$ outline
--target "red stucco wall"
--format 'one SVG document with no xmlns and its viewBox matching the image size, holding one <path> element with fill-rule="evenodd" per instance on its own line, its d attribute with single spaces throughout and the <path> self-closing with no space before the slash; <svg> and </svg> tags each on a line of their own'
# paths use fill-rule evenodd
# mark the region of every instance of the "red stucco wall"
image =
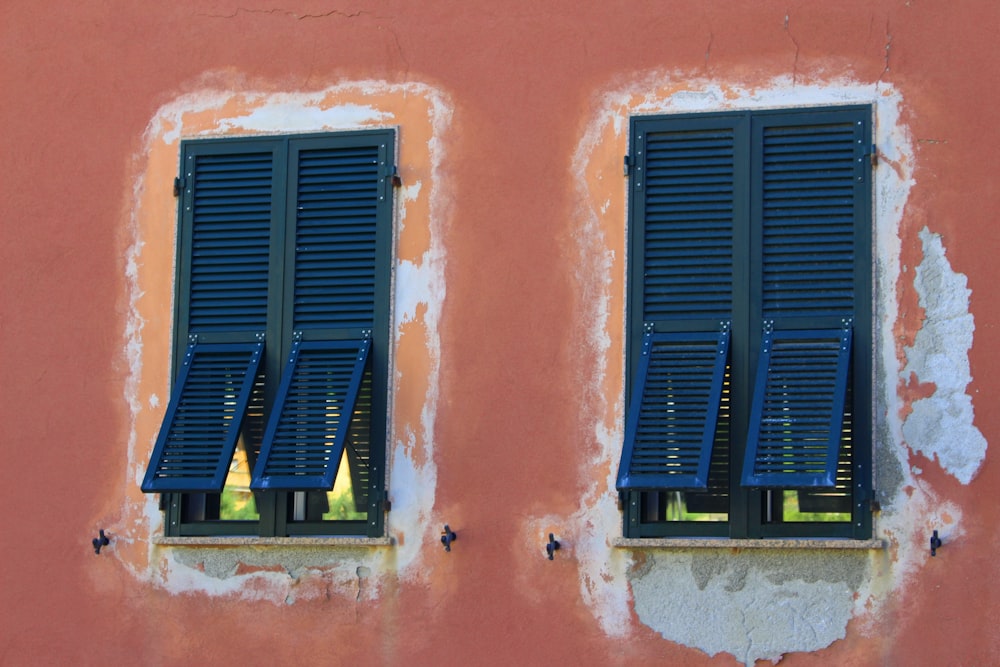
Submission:
<svg viewBox="0 0 1000 667">
<path fill-rule="evenodd" d="M 1000 66 L 995 49 L 1000 7 L 987 1 L 784 3 L 766 1 L 362 3 L 335 7 L 317 0 L 279 8 L 235 2 L 84 2 L 51 6 L 8 0 L 0 29 L 0 159 L 4 181 L 0 188 L 0 482 L 4 544 L 0 570 L 0 663 L 5 664 L 632 664 L 735 664 L 727 653 L 714 657 L 668 641 L 632 616 L 623 635 L 609 635 L 581 594 L 580 571 L 570 546 L 552 562 L 524 550 L 523 516 L 571 516 L 597 478 L 578 474 L 596 448 L 587 411 L 615 414 L 584 382 L 600 363 L 585 352 L 574 324 L 589 304 L 576 290 L 573 238 L 578 202 L 573 156 L 604 92 L 634 85 L 656 71 L 753 87 L 783 76 L 800 85 L 845 77 L 867 84 L 883 81 L 899 93 L 914 148 L 914 180 L 900 231 L 904 266 L 920 264 L 920 228 L 941 234 L 952 268 L 968 277 L 976 329 L 970 357 L 976 425 L 989 442 L 1000 427 L 992 402 L 997 395 L 995 213 L 999 208 L 1000 145 L 994 123 Z M 441 371 L 433 456 L 437 471 L 434 514 L 461 532 L 452 554 L 427 541 L 429 576 L 412 581 L 385 578 L 380 596 L 362 605 L 321 597 L 289 604 L 169 590 L 143 579 L 130 561 L 89 547 L 98 529 L 122 522 L 131 495 L 127 443 L 131 426 L 124 391 L 130 368 L 123 341 L 128 315 L 125 255 L 147 125 L 161 106 L 191 91 L 313 92 L 347 80 L 423 83 L 447 94 L 454 112 L 444 140 L 446 294 L 440 321 Z M 1000 585 L 991 573 L 1000 535 L 1000 473 L 990 453 L 972 483 L 963 485 L 923 456 L 912 457 L 934 497 L 962 508 L 962 532 L 906 581 L 886 593 L 882 614 L 848 624 L 847 637 L 814 654 L 790 653 L 788 665 L 991 664 L 1000 661 L 1000 636 L 989 621 L 1000 611 Z M 911 342 L 923 319 L 908 272 L 898 284 L 900 349 Z M 608 196 L 626 191 L 620 182 L 607 185 Z M 613 392 L 620 378 L 606 377 L 603 388 Z M 172 248 L 162 248 L 168 278 Z M 922 394 L 900 391 L 902 404 Z"/>
</svg>

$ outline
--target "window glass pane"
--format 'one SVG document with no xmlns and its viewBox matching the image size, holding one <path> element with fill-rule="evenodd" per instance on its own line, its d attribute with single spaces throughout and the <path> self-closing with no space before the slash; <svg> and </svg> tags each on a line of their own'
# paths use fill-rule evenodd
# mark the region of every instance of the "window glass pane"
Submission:
<svg viewBox="0 0 1000 667">
<path fill-rule="evenodd" d="M 341 460 L 335 484 L 333 490 L 327 493 L 328 511 L 322 515 L 323 520 L 365 520 L 367 515 L 364 507 L 356 507 L 354 490 L 352 483 L 352 477 L 349 470 L 347 453 L 345 453 Z"/>
<path fill-rule="evenodd" d="M 333 489 L 328 492 L 295 492 L 290 495 L 290 521 L 324 521 L 365 520 L 367 515 L 363 506 L 357 508 L 347 454 L 346 451 L 341 459 Z"/>
<path fill-rule="evenodd" d="M 221 497 L 219 503 L 219 520 L 259 520 L 259 514 L 254 496 L 249 487 L 251 472 L 243 442 L 242 437 L 232 460 Z"/>
</svg>

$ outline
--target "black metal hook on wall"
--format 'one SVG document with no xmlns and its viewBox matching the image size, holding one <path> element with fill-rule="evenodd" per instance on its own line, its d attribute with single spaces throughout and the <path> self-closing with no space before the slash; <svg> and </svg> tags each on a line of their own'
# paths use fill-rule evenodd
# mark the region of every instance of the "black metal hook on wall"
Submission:
<svg viewBox="0 0 1000 667">
<path fill-rule="evenodd" d="M 94 548 L 95 554 L 99 555 L 102 547 L 106 546 L 110 543 L 110 539 L 106 536 L 104 530 L 100 528 L 98 537 L 92 540 L 92 544 Z"/>
<path fill-rule="evenodd" d="M 451 530 L 447 524 L 444 524 L 442 535 L 440 539 L 445 548 L 446 553 L 451 551 L 451 543 L 457 539 L 456 533 Z"/>
<path fill-rule="evenodd" d="M 560 545 L 559 541 L 555 540 L 553 533 L 549 533 L 548 542 L 545 546 L 548 560 L 554 560 L 554 552 L 560 549 Z"/>
<path fill-rule="evenodd" d="M 932 557 L 936 556 L 936 551 L 943 545 L 942 541 L 939 537 L 937 530 L 934 530 L 931 538 L 930 539 L 930 552 Z"/>
</svg>

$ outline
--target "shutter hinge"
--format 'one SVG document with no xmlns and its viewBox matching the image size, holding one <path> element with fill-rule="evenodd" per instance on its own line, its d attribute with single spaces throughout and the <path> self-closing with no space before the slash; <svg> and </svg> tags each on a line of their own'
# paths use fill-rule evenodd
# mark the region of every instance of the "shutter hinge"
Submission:
<svg viewBox="0 0 1000 667">
<path fill-rule="evenodd" d="M 394 164 L 392 168 L 391 179 L 391 183 L 393 187 L 402 187 L 402 181 L 400 176 L 398 172 L 398 169 Z"/>
<path fill-rule="evenodd" d="M 391 511 L 391 501 L 388 496 L 388 490 L 383 490 L 381 495 L 382 495 L 380 502 L 381 503 L 382 511 L 387 513 Z"/>
<path fill-rule="evenodd" d="M 175 177 L 173 185 L 173 197 L 179 197 L 184 187 L 185 183 L 183 178 L 179 177 Z"/>
<path fill-rule="evenodd" d="M 878 161 L 878 155 L 877 146 L 874 144 L 872 144 L 869 156 L 872 168 L 877 167 Z"/>
<path fill-rule="evenodd" d="M 625 155 L 623 161 L 623 175 L 628 177 L 631 173 L 631 169 L 634 163 L 633 158 L 629 155 Z"/>
</svg>

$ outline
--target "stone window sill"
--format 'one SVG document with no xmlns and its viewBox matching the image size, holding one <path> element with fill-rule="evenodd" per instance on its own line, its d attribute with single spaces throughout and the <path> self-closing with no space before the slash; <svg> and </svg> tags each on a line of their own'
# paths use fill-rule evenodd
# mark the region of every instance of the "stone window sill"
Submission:
<svg viewBox="0 0 1000 667">
<path fill-rule="evenodd" d="M 389 547 L 394 546 L 394 540 L 390 537 L 373 538 L 349 536 L 331 536 L 327 537 L 315 536 L 291 537 L 255 537 L 251 536 L 173 537 L 158 536 L 153 538 L 153 543 L 162 546 L 223 547 L 254 546 L 324 546 L 333 548 L 340 547 Z"/>
<path fill-rule="evenodd" d="M 833 538 L 765 539 L 685 538 L 619 538 L 614 539 L 613 546 L 617 548 L 634 549 L 697 549 L 701 548 L 720 549 L 800 549 L 825 550 L 882 550 L 886 548 L 886 542 L 881 539 L 858 540 Z"/>
</svg>

